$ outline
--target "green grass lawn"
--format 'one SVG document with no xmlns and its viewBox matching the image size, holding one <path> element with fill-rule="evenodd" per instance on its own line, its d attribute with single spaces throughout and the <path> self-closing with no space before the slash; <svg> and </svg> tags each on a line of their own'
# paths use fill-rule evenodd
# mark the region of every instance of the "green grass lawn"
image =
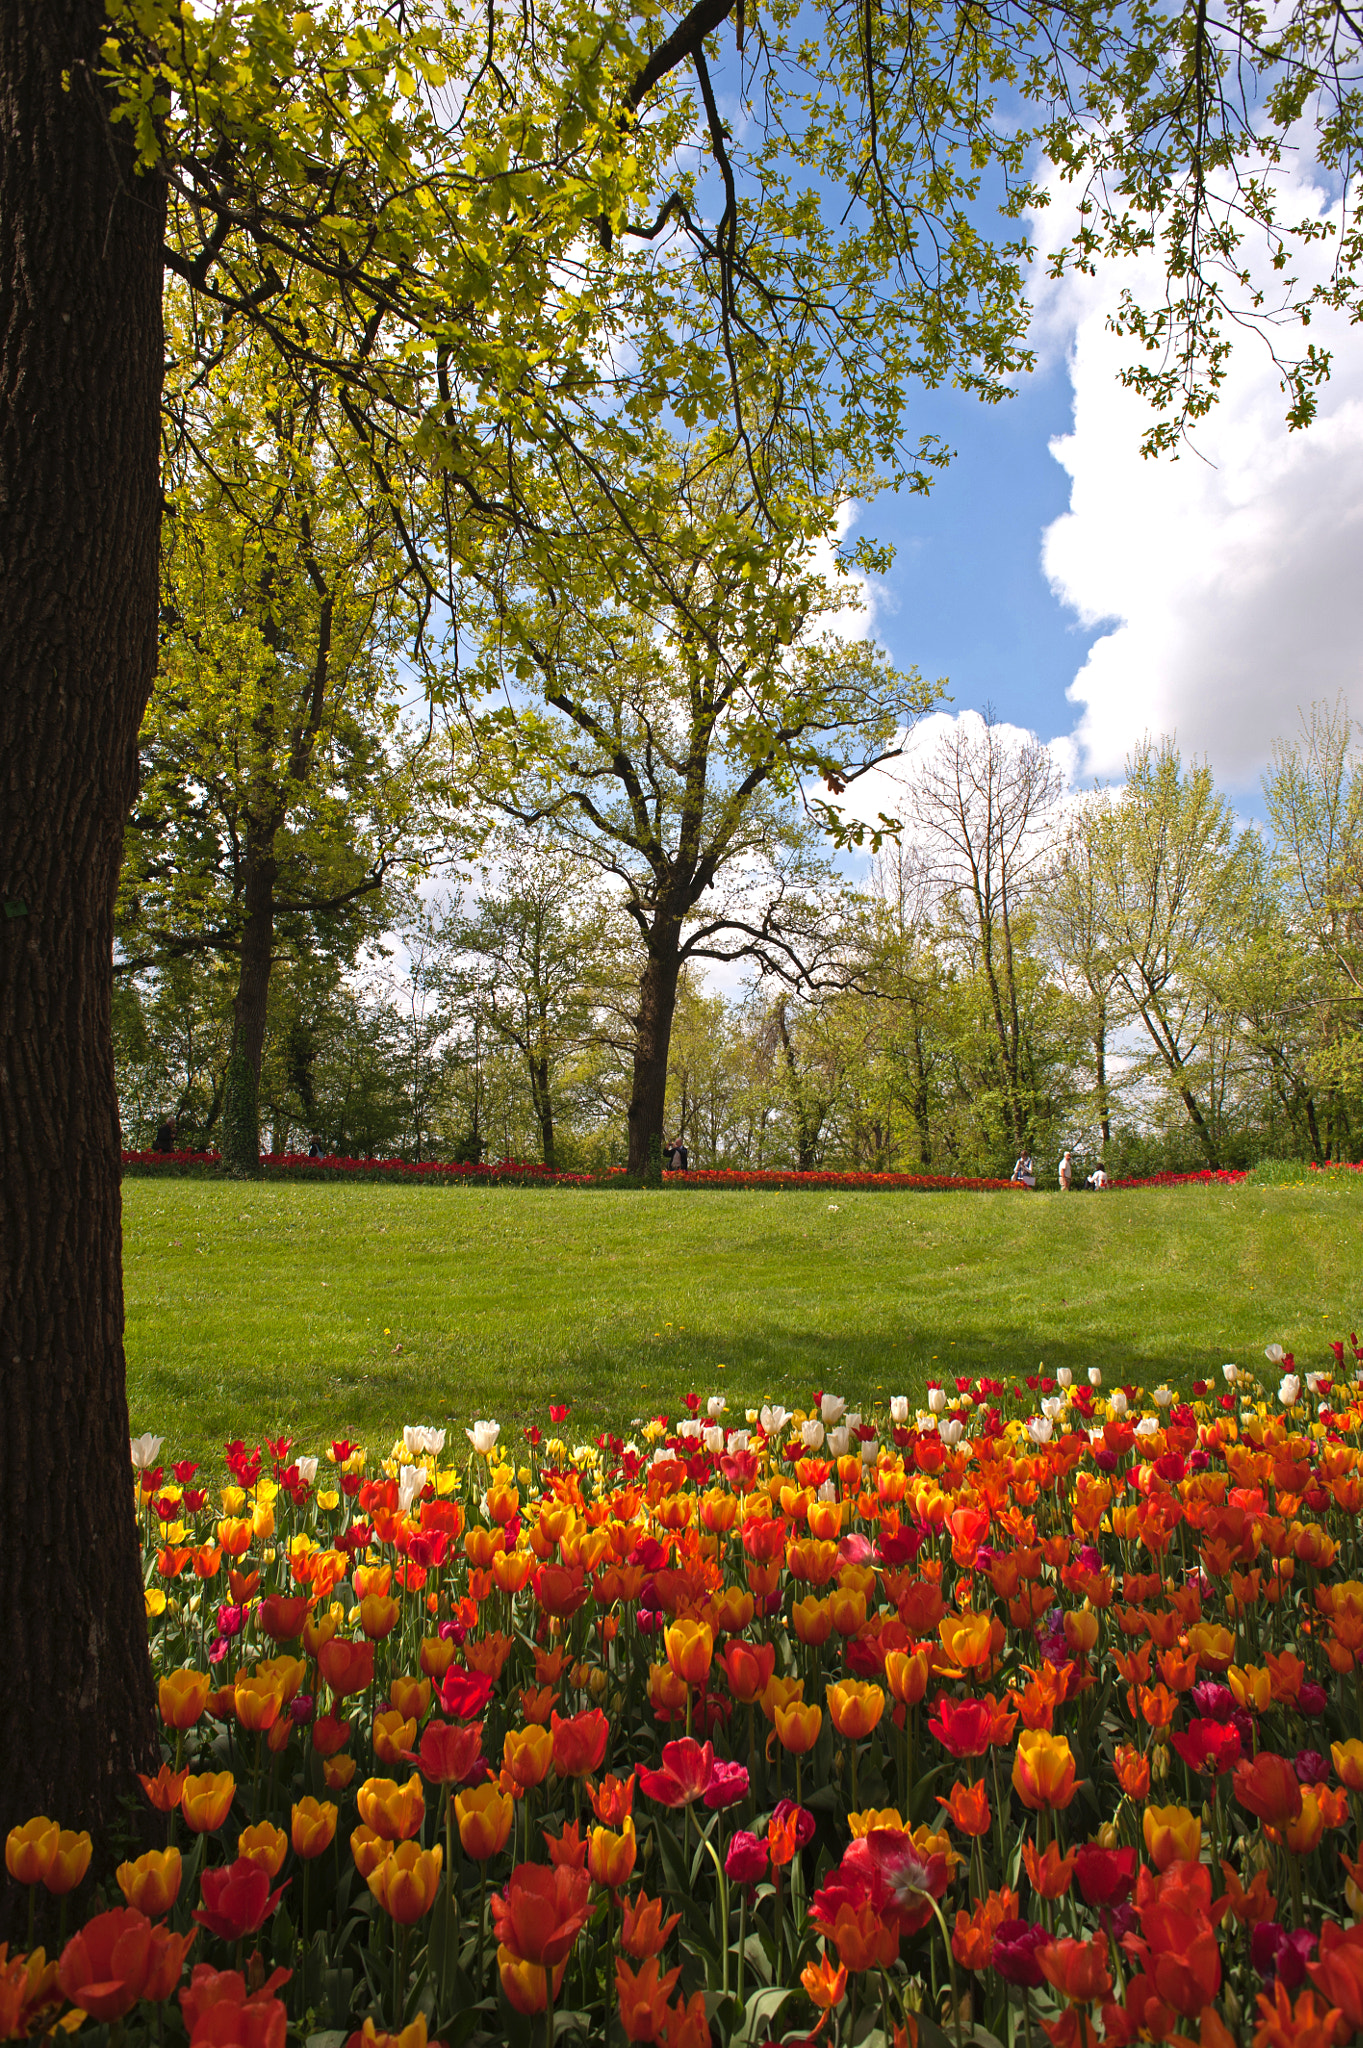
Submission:
<svg viewBox="0 0 1363 2048">
<path fill-rule="evenodd" d="M 219 1462 L 225 1439 L 289 1433 L 309 1448 L 343 1434 L 383 1447 L 406 1421 L 461 1426 L 480 1416 L 546 1423 L 549 1400 L 571 1399 L 570 1439 L 677 1405 L 688 1389 L 725 1391 L 734 1410 L 772 1395 L 793 1406 L 817 1387 L 838 1389 L 860 1407 L 948 1372 L 1000 1374 L 1098 1364 L 1108 1381 L 1187 1383 L 1231 1360 L 1260 1363 L 1265 1342 L 1282 1341 L 1306 1367 L 1328 1362 L 1328 1342 L 1363 1319 L 1363 1184 L 1200 1188 L 1097 1196 L 855 1193 L 643 1192 L 230 1183 L 131 1178 L 124 1185 L 127 1348 L 133 1430 L 162 1433 L 171 1452 Z"/>
</svg>

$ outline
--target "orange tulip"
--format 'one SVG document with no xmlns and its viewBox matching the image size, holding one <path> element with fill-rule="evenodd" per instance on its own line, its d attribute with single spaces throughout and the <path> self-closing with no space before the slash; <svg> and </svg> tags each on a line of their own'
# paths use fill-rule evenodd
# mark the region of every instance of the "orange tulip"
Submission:
<svg viewBox="0 0 1363 2048">
<path fill-rule="evenodd" d="M 425 1812 L 425 1792 L 421 1774 L 414 1772 L 404 1786 L 389 1778 L 370 1777 L 361 1785 L 357 1798 L 361 1819 L 376 1833 L 391 1841 L 403 1841 L 415 1836 L 421 1827 Z"/>
<path fill-rule="evenodd" d="M 61 1831 L 59 1825 L 45 1816 L 37 1816 L 10 1830 L 6 1840 L 5 1858 L 7 1871 L 16 1882 L 29 1885 L 43 1883 L 56 1855 Z"/>
<path fill-rule="evenodd" d="M 954 1665 L 965 1671 L 988 1665 L 993 1655 L 992 1632 L 992 1616 L 969 1612 L 944 1618 L 938 1625 L 938 1632 L 948 1657 Z"/>
<path fill-rule="evenodd" d="M 726 1646 L 719 1659 L 731 1694 L 739 1704 L 752 1704 L 759 1699 L 774 1671 L 775 1645 L 767 1643 L 753 1644 L 735 1641 Z"/>
<path fill-rule="evenodd" d="M 207 1674 L 183 1668 L 163 1678 L 158 1682 L 158 1707 L 164 1725 L 174 1730 L 184 1730 L 196 1725 L 204 1712 L 213 1681 Z"/>
<path fill-rule="evenodd" d="M 398 1708 L 390 1708 L 376 1715 L 372 1732 L 372 1745 L 376 1761 L 395 1768 L 403 1761 L 415 1739 L 417 1722 L 404 1717 Z"/>
<path fill-rule="evenodd" d="M 352 1781 L 356 1772 L 356 1761 L 352 1756 L 341 1754 L 327 1759 L 323 1765 L 323 1777 L 326 1788 L 331 1791 L 344 1790 Z"/>
<path fill-rule="evenodd" d="M 517 1955 L 544 1968 L 553 1968 L 566 1959 L 591 1913 L 590 1880 L 586 1871 L 566 1863 L 547 1867 L 528 1863 L 516 1866 L 504 1893 L 491 1900 L 494 1929 L 499 1942 Z"/>
<path fill-rule="evenodd" d="M 658 1955 L 680 1920 L 680 1912 L 664 1920 L 662 1899 L 650 1899 L 641 1891 L 632 1902 L 626 1902 L 622 1910 L 621 1945 L 625 1952 L 637 1960 Z"/>
<path fill-rule="evenodd" d="M 393 1843 L 367 1825 L 362 1824 L 352 1831 L 350 1839 L 353 1860 L 360 1875 L 367 1881 L 373 1870 L 392 1853 Z"/>
<path fill-rule="evenodd" d="M 548 1980 L 551 1973 L 544 1967 L 517 1955 L 503 1944 L 498 1944 L 497 1963 L 501 1985 L 508 2002 L 516 2011 L 527 2017 L 533 2017 L 546 2010 L 548 2002 Z M 567 1968 L 567 1958 L 552 1969 L 553 1997 L 557 2000 Z"/>
<path fill-rule="evenodd" d="M 92 1838 L 86 1831 L 60 1830 L 56 1850 L 41 1880 L 49 1893 L 58 1896 L 66 1895 L 78 1886 L 87 1872 L 92 1857 Z"/>
<path fill-rule="evenodd" d="M 374 1652 L 372 1642 L 354 1643 L 338 1637 L 332 1637 L 320 1645 L 317 1655 L 319 1670 L 335 1698 L 339 1699 L 366 1691 L 373 1681 L 374 1667 Z"/>
<path fill-rule="evenodd" d="M 266 1820 L 242 1830 L 238 1842 L 238 1857 L 258 1864 L 272 1878 L 277 1875 L 282 1865 L 289 1846 L 289 1836 Z"/>
<path fill-rule="evenodd" d="M 547 1774 L 553 1755 L 553 1738 L 550 1729 L 532 1726 L 519 1731 L 509 1729 L 504 1736 L 503 1755 L 504 1768 L 515 1784 L 523 1789 L 529 1789 L 539 1785 Z"/>
<path fill-rule="evenodd" d="M 635 1971 L 623 1958 L 616 1958 L 615 1973 L 620 2022 L 627 2040 L 631 2042 L 653 2042 L 659 2039 L 670 1997 L 681 1971 L 677 1967 L 660 1977 L 656 1956 L 649 1955 Z"/>
<path fill-rule="evenodd" d="M 359 1617 L 362 1633 L 371 1642 L 386 1639 L 397 1625 L 401 1611 L 399 1601 L 382 1594 L 372 1593 L 361 1600 Z"/>
<path fill-rule="evenodd" d="M 931 1667 L 930 1649 L 923 1648 L 912 1652 L 892 1651 L 886 1656 L 885 1670 L 888 1687 L 895 1700 L 905 1706 L 916 1706 L 924 1696 Z"/>
<path fill-rule="evenodd" d="M 828 1639 L 833 1627 L 831 1604 L 812 1594 L 793 1604 L 791 1616 L 792 1625 L 798 1641 L 811 1646 L 820 1646 Z"/>
<path fill-rule="evenodd" d="M 456 1646 L 452 1640 L 437 1637 L 423 1639 L 419 1659 L 422 1671 L 436 1682 L 441 1682 L 454 1660 Z"/>
<path fill-rule="evenodd" d="M 826 1689 L 826 1699 L 835 1728 L 846 1739 L 859 1740 L 870 1734 L 882 1719 L 885 1705 L 885 1692 L 877 1685 L 849 1678 L 841 1683 L 830 1684 Z"/>
<path fill-rule="evenodd" d="M 1202 1830 L 1201 1819 L 1180 1805 L 1162 1806 L 1146 1806 L 1143 1818 L 1143 1835 L 1147 1850 L 1157 1870 L 1164 1873 L 1174 1862 L 1195 1863 L 1200 1859 Z"/>
<path fill-rule="evenodd" d="M 1302 1791 L 1293 1766 L 1285 1757 L 1269 1752 L 1262 1752 L 1252 1759 L 1243 1759 L 1234 1769 L 1233 1780 L 1235 1795 L 1240 1804 L 1270 1825 L 1283 1826 L 1298 1817 L 1302 1810 Z"/>
<path fill-rule="evenodd" d="M 1144 1757 L 1129 1745 L 1118 1744 L 1114 1753 L 1114 1765 L 1119 1785 L 1124 1794 L 1134 1802 L 1144 1801 L 1150 1788 L 1150 1764 L 1148 1758 Z"/>
<path fill-rule="evenodd" d="M 1331 1743 L 1331 1755 L 1335 1772 L 1341 1783 L 1351 1791 L 1358 1792 L 1363 1791 L 1363 1741 L 1353 1738 L 1341 1743 Z"/>
<path fill-rule="evenodd" d="M 1023 1862 L 1033 1888 L 1040 1897 L 1051 1899 L 1064 1895 L 1070 1889 L 1077 1852 L 1072 1850 L 1062 1858 L 1056 1844 L 1052 1842 L 1048 1844 L 1043 1855 L 1038 1855 L 1033 1843 L 1028 1839 L 1023 1846 Z"/>
<path fill-rule="evenodd" d="M 312 1860 L 324 1853 L 334 1840 L 338 1819 L 338 1807 L 333 1803 L 319 1801 L 309 1794 L 293 1805 L 291 1815 L 291 1840 L 295 1853 L 305 1860 Z"/>
<path fill-rule="evenodd" d="M 511 1831 L 515 1808 L 512 1797 L 502 1792 L 494 1781 L 462 1791 L 455 1796 L 455 1813 L 461 1844 L 466 1854 L 475 1861 L 486 1862 L 501 1852 Z"/>
<path fill-rule="evenodd" d="M 948 1815 L 960 1832 L 971 1837 L 986 1835 L 991 1825 L 992 1813 L 983 1778 L 968 1787 L 958 1784 L 954 1786 L 949 1798 L 938 1797 L 938 1804 L 945 1808 Z"/>
<path fill-rule="evenodd" d="M 668 1662 L 675 1675 L 689 1686 L 703 1688 L 708 1678 L 713 1657 L 714 1633 L 712 1628 L 699 1620 L 682 1618 L 665 1631 L 664 1646 Z"/>
<path fill-rule="evenodd" d="M 267 1731 L 273 1727 L 280 1713 L 283 1702 L 280 1687 L 267 1677 L 257 1675 L 238 1675 L 234 1689 L 234 1706 L 237 1719 L 244 1729 L 255 1732 Z"/>
<path fill-rule="evenodd" d="M 180 1803 L 182 1814 L 190 1830 L 196 1833 L 210 1833 L 221 1827 L 230 1810 L 235 1792 L 235 1780 L 232 1772 L 187 1775 L 184 1780 Z"/>
<path fill-rule="evenodd" d="M 554 1712 L 551 1716 L 551 1751 L 554 1767 L 561 1778 L 583 1778 L 595 1771 L 603 1761 L 610 1725 L 599 1708 L 564 1718 Z"/>
<path fill-rule="evenodd" d="M 390 1704 L 406 1718 L 421 1722 L 431 1705 L 433 1689 L 430 1677 L 419 1678 L 409 1675 L 399 1675 L 391 1680 L 389 1690 Z"/>
<path fill-rule="evenodd" d="M 1012 1777 L 1013 1785 L 1024 1805 L 1033 1810 L 1063 1810 L 1069 1806 L 1076 1792 L 1075 1762 L 1067 1740 L 1042 1730 L 1025 1729 L 1019 1736 Z"/>
<path fill-rule="evenodd" d="M 816 1706 L 808 1706 L 794 1700 L 790 1705 L 776 1708 L 775 1723 L 778 1739 L 788 1752 L 799 1755 L 810 1751 L 817 1740 L 822 1724 L 822 1710 Z"/>
<path fill-rule="evenodd" d="M 1226 1681 L 1238 1704 L 1250 1712 L 1265 1713 L 1273 1702 L 1271 1677 L 1267 1667 L 1239 1667 L 1232 1664 L 1225 1673 Z"/>
<path fill-rule="evenodd" d="M 412 1925 L 430 1911 L 437 1893 L 443 1860 L 443 1848 L 439 1845 L 424 1851 L 416 1841 L 403 1840 L 367 1874 L 366 1881 L 371 1892 L 391 1918 L 401 1925 Z"/>
<path fill-rule="evenodd" d="M 1310 1854 L 1318 1845 L 1326 1825 L 1326 1816 L 1315 1788 L 1302 1786 L 1302 1812 L 1284 1825 L 1284 1839 L 1289 1850 L 1298 1855 Z"/>
<path fill-rule="evenodd" d="M 1036 1953 L 1036 1960 L 1046 1978 L 1065 1998 L 1075 2003 L 1088 2003 L 1105 1996 L 1112 1990 L 1112 1980 L 1108 1962 L 1108 1940 L 1100 1931 L 1089 1941 L 1063 1940 L 1044 1945 Z"/>
<path fill-rule="evenodd" d="M 835 1967 L 825 1950 L 817 1963 L 808 1964 L 801 1973 L 801 1983 L 812 2003 L 819 2009 L 825 2012 L 840 2004 L 846 1993 L 848 1974 L 846 1967 L 841 1965 Z"/>
<path fill-rule="evenodd" d="M 177 1847 L 161 1850 L 150 1850 L 133 1861 L 122 1863 L 116 1870 L 116 1881 L 128 1905 L 151 1918 L 158 1918 L 169 1911 L 178 1896 L 182 1878 L 182 1857 Z"/>
<path fill-rule="evenodd" d="M 618 1891 L 627 1883 L 634 1869 L 637 1847 L 633 1818 L 626 1815 L 622 1830 L 618 1832 L 599 1825 L 591 1831 L 588 1844 L 587 1867 L 593 1882 L 611 1891 Z"/>
</svg>

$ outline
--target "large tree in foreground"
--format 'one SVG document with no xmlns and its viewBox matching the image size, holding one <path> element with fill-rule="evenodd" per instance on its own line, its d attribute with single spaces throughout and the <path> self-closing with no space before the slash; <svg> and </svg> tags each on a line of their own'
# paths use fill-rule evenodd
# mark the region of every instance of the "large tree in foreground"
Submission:
<svg viewBox="0 0 1363 2048">
<path fill-rule="evenodd" d="M 126 1481 L 116 1124 L 109 1023 L 112 897 L 155 652 L 162 284 L 169 267 L 218 321 L 258 325 L 285 381 L 325 375 L 349 427 L 342 458 L 372 470 L 403 533 L 415 474 L 432 475 L 452 557 L 476 574 L 488 532 L 543 533 L 537 481 L 572 448 L 596 486 L 584 516 L 647 551 L 667 508 L 623 500 L 614 478 L 640 427 L 664 412 L 715 429 L 750 470 L 766 527 L 782 529 L 787 507 L 764 492 L 766 440 L 805 436 L 807 490 L 824 491 L 847 456 L 902 474 L 916 463 L 904 411 L 914 380 L 951 378 L 991 396 L 1025 360 L 1021 230 L 1033 141 L 1086 193 L 1074 250 L 1084 259 L 1160 243 L 1171 294 L 1129 309 L 1145 380 L 1176 426 L 1214 393 L 1230 313 L 1274 331 L 1282 310 L 1358 301 L 1355 191 L 1346 176 L 1335 272 L 1295 286 L 1294 251 L 1316 226 L 1274 222 L 1276 163 L 1311 123 L 1327 169 L 1356 161 L 1358 32 L 1342 5 L 1145 7 L 1089 0 L 1060 14 L 1010 0 L 991 12 L 882 0 L 816 10 L 778 0 L 750 26 L 740 0 L 708 0 L 681 12 L 565 1 L 460 14 L 430 0 L 307 11 L 272 0 L 9 0 L 0 12 L 0 951 L 0 1317 L 7 1657 L 0 1687 L 0 1829 L 37 1801 L 99 1823 L 152 1735 Z M 1263 224 L 1284 251 L 1277 298 L 1255 296 L 1241 231 Z M 1293 417 L 1307 419 L 1323 357 L 1286 368 Z M 722 75 L 716 31 L 735 18 L 737 75 Z M 981 232 L 984 181 L 1003 196 L 1000 233 Z"/>
</svg>

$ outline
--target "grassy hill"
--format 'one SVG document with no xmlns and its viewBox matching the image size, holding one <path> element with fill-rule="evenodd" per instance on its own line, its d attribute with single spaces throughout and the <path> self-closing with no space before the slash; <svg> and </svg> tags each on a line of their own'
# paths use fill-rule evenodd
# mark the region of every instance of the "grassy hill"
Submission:
<svg viewBox="0 0 1363 2048">
<path fill-rule="evenodd" d="M 687 1390 L 726 1392 L 732 1410 L 773 1395 L 794 1407 L 816 1387 L 839 1390 L 860 1407 L 950 1373 L 1102 1368 L 1106 1381 L 1185 1386 L 1228 1361 L 1259 1363 L 1265 1342 L 1284 1342 L 1305 1366 L 1328 1363 L 1328 1343 L 1363 1318 L 1363 1186 L 1189 1188 L 1079 1195 L 532 1191 L 129 1180 L 124 1188 L 127 1343 L 133 1428 L 166 1435 L 167 1449 L 217 1461 L 227 1437 L 291 1434 L 307 1449 L 342 1433 L 384 1447 L 406 1421 L 462 1426 L 479 1416 L 546 1423 L 549 1400 L 572 1401 L 571 1439 L 678 1405 Z"/>
</svg>

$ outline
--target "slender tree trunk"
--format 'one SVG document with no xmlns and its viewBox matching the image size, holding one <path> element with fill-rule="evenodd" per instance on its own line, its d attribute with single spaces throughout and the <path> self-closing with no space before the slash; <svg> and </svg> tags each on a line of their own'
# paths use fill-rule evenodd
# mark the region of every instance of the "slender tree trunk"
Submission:
<svg viewBox="0 0 1363 2048">
<path fill-rule="evenodd" d="M 274 888 L 277 871 L 271 836 L 270 851 L 247 842 L 245 900 L 246 915 L 242 933 L 238 986 L 234 1004 L 234 1036 L 228 1069 L 224 1115 L 223 1162 L 231 1174 L 255 1177 L 260 1173 L 259 1092 L 273 956 L 274 922 Z"/>
<path fill-rule="evenodd" d="M 915 1024 L 913 1034 L 914 1058 L 914 1085 L 912 1105 L 918 1135 L 920 1164 L 930 1168 L 932 1161 L 929 1090 L 921 1027 Z"/>
<path fill-rule="evenodd" d="M 528 1060 L 533 1105 L 539 1126 L 543 1163 L 551 1172 L 556 1168 L 556 1151 L 548 1056 L 531 1054 Z"/>
<path fill-rule="evenodd" d="M 111 1035 L 112 915 L 125 819 L 135 793 L 137 733 L 156 665 L 163 190 L 135 177 L 124 141 L 110 130 L 94 82 L 104 22 L 100 0 L 7 0 L 0 8 L 0 893 L 0 1548 L 0 1835 L 35 1812 L 105 1832 L 157 1749 L 131 1472 L 124 1360 L 118 1117 Z M 20 1931 L 21 1889 L 0 1886 L 0 1938 Z"/>
<path fill-rule="evenodd" d="M 1096 1013 L 1094 1043 L 1097 1092 L 1100 1112 L 1100 1129 L 1104 1148 L 1109 1147 L 1111 1143 L 1110 1102 L 1107 1078 L 1106 1053 L 1106 1006 L 1100 999 Z"/>
<path fill-rule="evenodd" d="M 1305 1111 L 1308 1127 L 1313 1158 L 1318 1164 L 1324 1158 L 1313 1096 L 1307 1095 L 1305 1099 Z"/>
<path fill-rule="evenodd" d="M 648 955 L 640 980 L 640 999 L 635 1021 L 636 1030 L 631 1097 L 628 1112 L 628 1172 L 639 1176 L 648 1168 L 654 1138 L 661 1144 L 665 1114 L 668 1058 L 680 968 L 680 926 L 658 923 L 650 934 Z"/>
</svg>

